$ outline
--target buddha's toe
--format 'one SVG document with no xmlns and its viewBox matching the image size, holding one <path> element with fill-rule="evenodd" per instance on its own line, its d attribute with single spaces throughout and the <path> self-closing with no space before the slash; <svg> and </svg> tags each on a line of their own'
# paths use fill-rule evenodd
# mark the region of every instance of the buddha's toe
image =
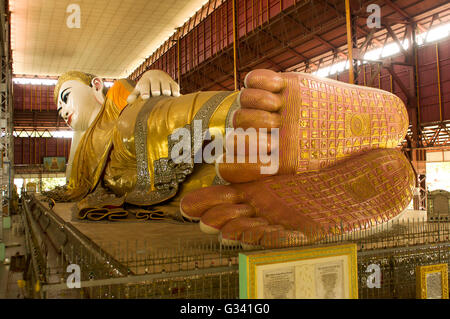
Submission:
<svg viewBox="0 0 450 319">
<path fill-rule="evenodd" d="M 260 225 L 262 226 L 253 227 L 248 229 L 243 232 L 240 240 L 241 246 L 245 249 L 252 249 L 256 248 L 265 247 L 265 239 L 268 238 L 268 234 L 274 232 L 279 232 L 285 230 L 283 226 L 279 225 Z"/>
<path fill-rule="evenodd" d="M 269 130 L 273 128 L 279 128 L 281 124 L 281 116 L 277 113 L 256 109 L 245 108 L 241 108 L 234 113 L 233 124 L 234 128 L 240 128 L 244 129 L 252 128 L 256 130 L 263 129 Z"/>
<path fill-rule="evenodd" d="M 274 112 L 279 111 L 283 104 L 282 98 L 280 94 L 276 94 L 262 89 L 245 88 L 241 92 L 239 96 L 239 105 L 243 108 L 257 109 L 264 110 L 270 112 Z"/>
<path fill-rule="evenodd" d="M 233 246 L 240 245 L 240 241 L 242 237 L 242 234 L 246 231 L 248 232 L 250 229 L 265 225 L 269 225 L 269 223 L 266 219 L 262 218 L 246 217 L 239 217 L 229 221 L 221 228 L 220 233 L 220 240 L 223 245 L 228 246 Z"/>
<path fill-rule="evenodd" d="M 226 152 L 222 159 L 216 161 L 216 172 L 218 176 L 230 183 L 243 183 L 257 180 L 277 173 L 278 167 L 279 140 L 277 135 L 273 135 L 269 133 L 253 131 L 254 135 L 250 132 L 236 130 L 227 134 L 226 139 Z"/>
<path fill-rule="evenodd" d="M 269 154 L 276 153 L 279 147 L 279 139 L 271 134 L 270 131 L 256 130 L 252 131 L 235 130 L 227 132 L 225 139 L 225 149 L 227 157 L 234 156 L 252 156 L 256 158 L 262 154 Z"/>
<path fill-rule="evenodd" d="M 200 227 L 203 232 L 210 234 L 218 234 L 221 228 L 230 221 L 237 218 L 244 217 L 252 217 L 255 213 L 254 209 L 251 205 L 245 204 L 224 204 L 215 206 L 207 210 L 202 216 L 200 222 Z"/>
<path fill-rule="evenodd" d="M 280 248 L 298 246 L 307 241 L 309 239 L 302 232 L 293 230 L 280 229 L 280 230 L 269 231 L 265 232 L 259 241 L 259 245 L 265 248 Z"/>
<path fill-rule="evenodd" d="M 280 111 L 285 103 L 281 94 L 286 85 L 284 78 L 279 74 L 269 70 L 256 70 L 249 73 L 244 81 L 245 87 L 238 96 L 238 103 L 240 108 L 233 113 L 233 131 L 227 134 L 226 149 L 226 154 L 221 161 L 216 162 L 217 172 L 220 177 L 228 182 L 239 183 L 254 181 L 277 173 L 279 167 L 278 163 L 279 143 L 279 129 L 282 123 Z"/>
<path fill-rule="evenodd" d="M 228 182 L 233 183 L 244 183 L 254 181 L 277 173 L 278 169 L 275 160 L 268 163 L 263 163 L 259 160 L 255 163 L 250 162 L 248 156 L 241 160 L 239 157 L 236 157 L 234 161 L 230 163 L 226 162 L 220 163 L 216 163 L 216 172 L 220 177 Z"/>
<path fill-rule="evenodd" d="M 284 79 L 281 74 L 270 70 L 261 69 L 257 69 L 252 71 L 247 74 L 244 80 L 244 84 L 246 88 L 252 88 L 264 90 L 275 93 L 281 91 L 287 85 Z"/>
<path fill-rule="evenodd" d="M 189 220 L 196 221 L 200 220 L 201 216 L 209 209 L 215 206 L 223 204 L 237 204 L 242 202 L 242 194 L 231 187 L 227 186 L 223 186 L 216 186 L 199 189 L 186 195 L 180 202 L 180 209 L 182 216 Z"/>
</svg>

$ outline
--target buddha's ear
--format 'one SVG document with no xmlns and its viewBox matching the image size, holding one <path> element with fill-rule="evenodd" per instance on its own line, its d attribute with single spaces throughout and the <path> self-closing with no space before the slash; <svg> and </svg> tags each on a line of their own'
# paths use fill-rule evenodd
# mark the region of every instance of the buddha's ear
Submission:
<svg viewBox="0 0 450 319">
<path fill-rule="evenodd" d="M 98 77 L 94 77 L 91 82 L 91 85 L 94 92 L 95 97 L 100 104 L 103 104 L 105 99 L 104 92 L 103 94 L 104 84 L 102 79 Z"/>
</svg>

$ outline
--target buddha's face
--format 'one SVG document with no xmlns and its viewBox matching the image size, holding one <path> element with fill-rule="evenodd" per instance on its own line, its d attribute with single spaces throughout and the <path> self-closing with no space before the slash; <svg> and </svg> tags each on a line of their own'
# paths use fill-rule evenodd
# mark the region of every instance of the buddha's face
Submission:
<svg viewBox="0 0 450 319">
<path fill-rule="evenodd" d="M 62 84 L 58 93 L 57 107 L 58 113 L 73 130 L 86 130 L 95 118 L 100 108 L 104 101 L 103 88 L 103 83 L 100 79 L 96 78 L 92 82 L 92 87 L 85 84 L 77 80 L 68 80 Z"/>
</svg>

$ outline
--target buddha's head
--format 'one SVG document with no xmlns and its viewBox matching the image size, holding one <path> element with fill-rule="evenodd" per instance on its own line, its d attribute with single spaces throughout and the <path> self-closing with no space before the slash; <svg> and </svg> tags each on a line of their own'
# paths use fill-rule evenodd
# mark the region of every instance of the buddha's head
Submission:
<svg viewBox="0 0 450 319">
<path fill-rule="evenodd" d="M 67 123 L 73 130 L 86 130 L 95 118 L 99 111 L 105 99 L 104 85 L 102 79 L 93 75 L 77 71 L 69 71 L 59 77 L 54 92 L 54 97 L 57 107 L 58 113 Z"/>
</svg>

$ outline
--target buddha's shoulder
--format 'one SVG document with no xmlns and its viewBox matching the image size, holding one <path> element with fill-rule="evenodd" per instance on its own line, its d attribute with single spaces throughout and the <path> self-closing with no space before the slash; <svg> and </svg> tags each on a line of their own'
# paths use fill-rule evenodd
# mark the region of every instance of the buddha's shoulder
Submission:
<svg viewBox="0 0 450 319">
<path fill-rule="evenodd" d="M 134 82 L 128 79 L 117 79 L 108 91 L 106 98 L 112 102 L 120 111 L 124 109 L 127 105 L 127 99 L 133 90 L 135 85 Z"/>
<path fill-rule="evenodd" d="M 134 81 L 133 81 L 129 79 L 125 78 L 123 79 L 119 79 L 115 80 L 113 84 L 108 91 L 108 93 L 114 93 L 118 91 L 126 91 L 130 93 L 133 91 L 136 85 Z"/>
</svg>

